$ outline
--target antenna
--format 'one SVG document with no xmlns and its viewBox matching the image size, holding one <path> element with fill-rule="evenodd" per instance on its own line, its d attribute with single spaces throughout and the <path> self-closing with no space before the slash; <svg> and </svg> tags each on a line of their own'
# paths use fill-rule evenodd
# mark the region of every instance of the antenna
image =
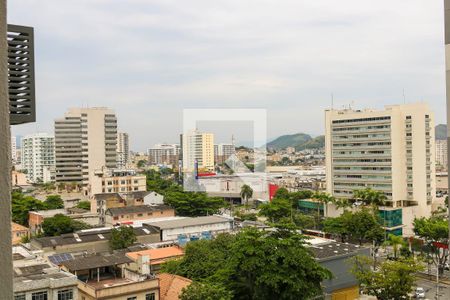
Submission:
<svg viewBox="0 0 450 300">
<path fill-rule="evenodd" d="M 331 110 L 333 110 L 334 106 L 334 96 L 332 92 L 331 94 Z"/>
<path fill-rule="evenodd" d="M 405 105 L 406 103 L 406 98 L 405 94 L 405 90 L 403 87 L 403 99 Z"/>
</svg>

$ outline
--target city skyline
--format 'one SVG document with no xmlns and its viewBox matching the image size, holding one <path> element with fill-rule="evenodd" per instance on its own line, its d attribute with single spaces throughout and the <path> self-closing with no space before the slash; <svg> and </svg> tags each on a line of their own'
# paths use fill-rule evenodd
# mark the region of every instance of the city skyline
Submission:
<svg viewBox="0 0 450 300">
<path fill-rule="evenodd" d="M 331 1 L 305 1 L 285 2 L 267 1 L 257 6 L 247 2 L 233 2 L 210 3 L 196 0 L 188 7 L 177 6 L 175 2 L 130 1 L 125 4 L 102 1 L 80 1 L 75 4 L 67 3 L 47 4 L 36 1 L 18 1 L 10 2 L 8 22 L 35 26 L 36 71 L 37 77 L 36 91 L 38 100 L 36 124 L 15 126 L 12 133 L 20 135 L 38 131 L 51 133 L 53 120 L 70 107 L 107 106 L 115 110 L 119 120 L 119 129 L 130 134 L 131 149 L 142 151 L 158 142 L 175 142 L 182 129 L 182 109 L 187 108 L 267 108 L 269 137 L 300 132 L 316 135 L 323 134 L 323 110 L 330 107 L 333 93 L 335 109 L 353 103 L 356 108 L 381 108 L 385 105 L 427 101 L 436 115 L 436 124 L 444 123 L 444 112 L 439 109 L 445 102 L 444 79 L 443 15 L 441 2 L 405 1 L 393 2 L 346 1 L 338 4 Z M 115 47 L 119 40 L 122 47 Z"/>
</svg>

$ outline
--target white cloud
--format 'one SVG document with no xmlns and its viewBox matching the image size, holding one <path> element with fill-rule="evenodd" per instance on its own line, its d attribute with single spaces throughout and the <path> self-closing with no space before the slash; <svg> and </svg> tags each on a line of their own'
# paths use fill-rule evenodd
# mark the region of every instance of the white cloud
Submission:
<svg viewBox="0 0 450 300">
<path fill-rule="evenodd" d="M 39 120 L 37 125 L 18 127 L 15 132 L 23 133 L 35 127 L 51 131 L 53 119 L 61 115 L 67 107 L 77 105 L 107 105 L 116 109 L 121 127 L 133 137 L 133 148 L 143 149 L 159 141 L 176 140 L 181 128 L 181 109 L 188 107 L 267 107 L 269 114 L 269 136 L 300 131 L 319 134 L 323 129 L 323 109 L 330 104 L 330 94 L 334 92 L 336 106 L 349 103 L 356 98 L 355 105 L 380 107 L 385 104 L 403 101 L 403 88 L 408 101 L 428 100 L 436 112 L 438 122 L 444 122 L 444 104 L 443 1 L 405 0 L 282 0 L 183 0 L 90 0 L 68 1 L 46 0 L 15 0 L 9 2 L 9 22 L 34 26 L 36 32 Z"/>
</svg>

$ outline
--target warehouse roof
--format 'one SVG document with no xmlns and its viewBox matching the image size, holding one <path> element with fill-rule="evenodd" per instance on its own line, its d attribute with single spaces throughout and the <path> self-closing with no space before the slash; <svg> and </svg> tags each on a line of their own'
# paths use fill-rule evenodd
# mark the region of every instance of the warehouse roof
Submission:
<svg viewBox="0 0 450 300">
<path fill-rule="evenodd" d="M 76 271 L 97 268 L 118 265 L 129 263 L 133 262 L 133 260 L 129 258 L 123 253 L 116 253 L 114 254 L 99 254 L 78 258 L 62 262 L 61 265 L 66 267 L 70 272 Z"/>
<path fill-rule="evenodd" d="M 315 257 L 319 260 L 323 260 L 330 259 L 342 256 L 346 256 L 353 255 L 357 254 L 363 248 L 359 246 L 354 244 L 344 243 L 340 243 L 334 241 L 327 243 L 323 244 L 313 245 L 309 247 L 312 251 Z"/>
<path fill-rule="evenodd" d="M 127 206 L 123 207 L 111 208 L 107 209 L 106 214 L 108 215 L 115 216 L 133 213 L 145 213 L 159 211 L 171 209 L 169 206 L 163 205 L 140 205 L 136 206 Z"/>
<path fill-rule="evenodd" d="M 154 222 L 149 223 L 148 225 L 161 229 L 166 229 L 183 227 L 187 227 L 203 225 L 214 224 L 221 223 L 232 222 L 232 220 L 228 218 L 219 216 L 203 216 L 205 217 L 200 217 L 188 218 L 173 220 Z"/>
<path fill-rule="evenodd" d="M 81 231 L 74 233 L 63 234 L 59 236 L 35 238 L 33 241 L 39 243 L 43 247 L 50 247 L 66 245 L 85 243 L 105 240 L 109 240 L 111 235 L 111 228 L 103 228 L 101 229 L 94 229 Z M 134 227 L 133 229 L 137 237 L 146 235 L 155 234 L 159 232 L 155 229 L 146 225 L 145 227 Z"/>
</svg>

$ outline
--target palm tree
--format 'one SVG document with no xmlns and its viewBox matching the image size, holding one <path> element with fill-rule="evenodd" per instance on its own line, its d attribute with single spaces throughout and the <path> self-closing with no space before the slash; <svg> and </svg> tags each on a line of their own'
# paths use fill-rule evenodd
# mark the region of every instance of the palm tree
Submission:
<svg viewBox="0 0 450 300">
<path fill-rule="evenodd" d="M 324 217 L 325 215 L 325 211 L 328 203 L 335 203 L 336 199 L 334 197 L 327 193 L 323 192 L 315 192 L 312 197 L 314 199 L 323 205 L 324 211 Z M 317 213 L 319 219 L 320 217 L 320 205 L 318 205 L 317 208 Z"/>
<path fill-rule="evenodd" d="M 359 190 L 355 190 L 353 193 L 353 199 L 362 201 L 365 205 L 369 205 L 375 207 L 373 208 L 378 208 L 378 206 L 380 206 L 384 205 L 386 199 L 386 195 L 383 192 L 374 190 L 370 188 L 364 188 L 366 189 Z"/>
<path fill-rule="evenodd" d="M 240 195 L 242 200 L 246 199 L 245 200 L 246 206 L 248 206 L 248 199 L 252 197 L 253 195 L 253 190 L 249 185 L 245 184 L 241 187 L 241 190 Z"/>
<path fill-rule="evenodd" d="M 405 244 L 405 243 L 402 236 L 398 236 L 391 234 L 389 234 L 389 236 L 385 243 L 385 244 L 389 245 L 393 247 L 394 255 L 395 260 L 397 257 L 398 252 Z"/>
</svg>

